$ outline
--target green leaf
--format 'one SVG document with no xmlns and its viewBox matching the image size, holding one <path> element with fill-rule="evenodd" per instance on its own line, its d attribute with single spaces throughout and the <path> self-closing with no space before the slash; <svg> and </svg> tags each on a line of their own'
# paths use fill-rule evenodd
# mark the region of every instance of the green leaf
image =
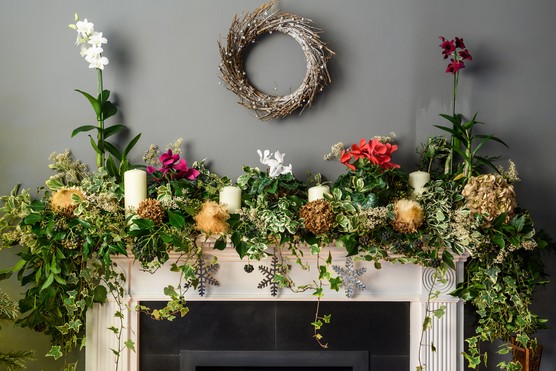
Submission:
<svg viewBox="0 0 556 371">
<path fill-rule="evenodd" d="M 178 229 L 183 229 L 185 225 L 185 218 L 181 215 L 177 213 L 170 210 L 168 210 L 169 223 L 174 227 Z"/>
<path fill-rule="evenodd" d="M 41 288 L 41 291 L 47 288 L 53 283 L 54 279 L 54 275 L 55 274 L 51 273 L 50 274 L 44 283 Z"/>
<path fill-rule="evenodd" d="M 104 303 L 106 302 L 107 294 L 107 288 L 102 285 L 98 285 L 97 287 L 96 285 L 93 295 L 93 301 L 96 303 Z"/>
<path fill-rule="evenodd" d="M 116 106 L 111 102 L 109 101 L 107 101 L 103 104 L 102 109 L 102 120 L 105 120 L 115 115 L 117 112 L 118 111 Z"/>
<path fill-rule="evenodd" d="M 109 142 L 106 142 L 105 140 L 104 145 L 106 150 L 111 154 L 118 160 L 120 160 L 122 156 L 120 152 L 114 145 Z"/>
<path fill-rule="evenodd" d="M 226 248 L 227 244 L 226 238 L 223 236 L 221 237 L 215 241 L 214 245 L 214 249 L 219 250 L 223 250 Z"/>
<path fill-rule="evenodd" d="M 91 130 L 98 129 L 98 127 L 93 125 L 84 125 L 77 128 L 72 131 L 71 137 L 73 137 L 79 133 L 82 132 L 86 132 Z"/>
<path fill-rule="evenodd" d="M 45 356 L 49 357 L 53 357 L 56 360 L 62 357 L 63 355 L 63 354 L 61 350 L 61 346 L 52 346 L 50 350 Z"/>
<path fill-rule="evenodd" d="M 124 343 L 126 348 L 131 350 L 136 353 L 135 344 L 132 339 L 127 339 Z"/>
<path fill-rule="evenodd" d="M 106 161 L 106 167 L 108 174 L 112 176 L 117 178 L 119 175 L 118 167 L 116 165 L 113 158 L 112 157 L 108 157 Z"/>
<path fill-rule="evenodd" d="M 126 128 L 126 126 L 121 124 L 117 124 L 109 127 L 105 127 L 104 132 L 104 137 L 105 139 L 120 132 L 124 129 Z"/>
<path fill-rule="evenodd" d="M 95 112 L 98 121 L 101 117 L 101 113 L 102 109 L 101 110 L 101 105 L 98 100 L 91 95 L 81 90 L 77 89 L 75 90 L 80 93 L 84 96 L 85 96 L 92 106 Z"/>
<path fill-rule="evenodd" d="M 128 144 L 125 148 L 122 154 L 122 159 L 126 159 L 129 153 L 133 148 L 139 140 L 141 136 L 141 132 L 140 134 L 136 135 Z"/>
<path fill-rule="evenodd" d="M 28 225 L 32 225 L 42 220 L 42 215 L 34 213 L 33 213 L 31 214 L 30 214 L 24 218 L 24 224 Z"/>
</svg>

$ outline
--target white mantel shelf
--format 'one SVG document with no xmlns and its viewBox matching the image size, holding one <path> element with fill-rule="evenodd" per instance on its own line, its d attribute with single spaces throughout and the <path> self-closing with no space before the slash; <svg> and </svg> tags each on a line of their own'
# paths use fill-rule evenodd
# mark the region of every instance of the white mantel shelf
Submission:
<svg viewBox="0 0 556 371">
<path fill-rule="evenodd" d="M 341 291 L 325 290 L 324 301 L 410 302 L 410 371 L 418 366 L 419 344 L 427 297 L 432 281 L 433 270 L 419 265 L 382 262 L 382 269 L 374 269 L 374 262 L 355 261 L 355 268 L 366 267 L 368 271 L 359 279 L 367 285 L 364 291 L 355 290 L 353 297 L 347 298 L 342 286 Z M 448 272 L 447 283 L 434 288 L 442 293 L 432 304 L 432 310 L 446 305 L 446 314 L 439 319 L 433 319 L 433 328 L 425 333 L 424 344 L 434 343 L 437 352 L 432 352 L 428 346 L 421 349 L 421 358 L 428 371 L 463 371 L 463 303 L 449 294 L 462 279 L 465 255 L 453 259 L 457 270 Z M 315 301 L 312 292 L 294 293 L 286 288 L 280 289 L 276 297 L 271 296 L 269 288 L 258 289 L 257 285 L 263 277 L 257 269 L 248 275 L 243 268 L 247 261 L 241 259 L 231 246 L 222 251 L 212 249 L 212 245 L 208 242 L 203 244 L 204 254 L 217 257 L 220 267 L 213 277 L 220 282 L 220 286 L 207 286 L 206 296 L 202 297 L 192 288 L 186 295 L 187 301 Z M 114 356 L 110 348 L 117 348 L 116 338 L 108 328 L 117 325 L 113 315 L 118 308 L 111 300 L 103 305 L 96 305 L 87 315 L 86 371 L 115 370 Z M 164 301 L 168 299 L 163 293 L 164 287 L 170 284 L 177 285 L 179 274 L 170 271 L 168 263 L 153 274 L 142 271 L 139 264 L 130 257 L 119 256 L 112 259 L 127 277 L 128 293 L 126 303 L 133 309 L 140 301 Z M 311 283 L 316 277 L 315 262 L 317 258 L 306 251 L 304 259 L 311 267 L 311 271 L 304 271 L 292 260 L 291 276 L 296 284 Z M 126 330 L 124 334 L 133 340 L 139 350 L 139 313 L 132 311 L 126 315 Z M 118 371 L 139 371 L 139 353 L 125 350 L 122 355 Z M 333 264 L 343 266 L 345 262 L 345 252 L 331 246 L 321 254 L 326 259 L 329 250 L 333 257 Z M 270 265 L 270 258 L 266 261 L 252 262 L 253 266 Z"/>
</svg>

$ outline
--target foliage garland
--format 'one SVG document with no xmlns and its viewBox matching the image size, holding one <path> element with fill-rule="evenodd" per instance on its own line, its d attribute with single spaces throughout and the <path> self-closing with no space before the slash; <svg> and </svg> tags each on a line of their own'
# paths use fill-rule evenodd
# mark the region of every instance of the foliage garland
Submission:
<svg viewBox="0 0 556 371">
<path fill-rule="evenodd" d="M 297 15 L 282 11 L 272 11 L 274 1 L 264 4 L 251 13 L 244 14 L 241 18 L 235 15 L 224 45 L 218 42 L 221 59 L 219 67 L 221 78 L 226 84 L 228 89 L 236 94 L 240 99 L 238 103 L 255 112 L 256 116 L 263 121 L 286 117 L 301 107 L 301 112 L 306 108 L 311 106 L 317 95 L 331 80 L 327 66 L 328 61 L 334 53 L 321 39 L 319 35 L 321 31 L 314 26 L 311 20 Z M 293 37 L 302 47 L 306 60 L 306 73 L 303 81 L 297 89 L 288 95 L 280 96 L 268 95 L 255 88 L 249 81 L 244 68 L 244 53 L 261 35 L 272 34 L 273 30 Z"/>
</svg>

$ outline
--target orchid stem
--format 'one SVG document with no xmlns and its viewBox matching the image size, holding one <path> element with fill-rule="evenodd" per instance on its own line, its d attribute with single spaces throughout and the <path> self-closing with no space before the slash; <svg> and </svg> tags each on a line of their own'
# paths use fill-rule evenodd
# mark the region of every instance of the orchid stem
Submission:
<svg viewBox="0 0 556 371">
<path fill-rule="evenodd" d="M 98 150 L 96 158 L 96 163 L 98 169 L 105 167 L 105 159 L 104 136 L 104 121 L 103 112 L 104 100 L 102 99 L 103 87 L 103 78 L 102 71 L 99 67 L 97 70 L 98 82 L 98 99 L 101 106 L 100 112 L 97 118 L 98 125 L 97 136 L 97 144 Z"/>
</svg>

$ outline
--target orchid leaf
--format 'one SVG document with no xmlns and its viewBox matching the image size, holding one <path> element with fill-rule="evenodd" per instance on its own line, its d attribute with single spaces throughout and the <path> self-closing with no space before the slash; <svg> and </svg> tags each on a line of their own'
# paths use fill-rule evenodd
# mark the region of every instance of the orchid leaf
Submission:
<svg viewBox="0 0 556 371">
<path fill-rule="evenodd" d="M 105 146 L 105 149 L 117 159 L 120 160 L 121 156 L 122 157 L 120 152 L 114 145 L 109 142 L 104 142 Z"/>
<path fill-rule="evenodd" d="M 105 89 L 105 91 L 104 89 L 100 95 L 99 93 L 98 100 L 98 101 L 103 103 L 107 102 L 110 96 L 110 91 Z"/>
<path fill-rule="evenodd" d="M 89 135 L 91 145 L 97 154 L 98 153 L 103 153 L 103 151 L 101 151 L 97 145 L 97 144 L 92 136 Z"/>
<path fill-rule="evenodd" d="M 77 89 L 74 89 L 78 92 L 85 96 L 92 106 L 96 114 L 98 120 L 101 116 L 102 109 L 101 105 L 98 100 L 91 95 L 81 90 Z"/>
<path fill-rule="evenodd" d="M 119 173 L 118 168 L 115 163 L 113 158 L 111 157 L 109 157 L 106 161 L 106 167 L 108 172 L 111 176 L 118 177 Z"/>
<path fill-rule="evenodd" d="M 98 129 L 98 127 L 93 125 L 84 125 L 77 128 L 72 131 L 71 137 L 73 137 L 79 133 L 82 132 L 90 131 L 91 130 Z"/>
<path fill-rule="evenodd" d="M 139 140 L 141 136 L 141 133 L 140 133 L 134 137 L 128 144 L 125 148 L 122 154 L 122 159 L 128 158 L 127 157 L 129 153 L 133 148 Z"/>
<path fill-rule="evenodd" d="M 113 116 L 117 113 L 117 108 L 114 104 L 109 101 L 106 101 L 102 106 L 102 120 L 105 120 Z"/>
<path fill-rule="evenodd" d="M 104 137 L 105 139 L 120 132 L 127 127 L 124 125 L 118 124 L 105 128 L 104 131 Z"/>
</svg>

